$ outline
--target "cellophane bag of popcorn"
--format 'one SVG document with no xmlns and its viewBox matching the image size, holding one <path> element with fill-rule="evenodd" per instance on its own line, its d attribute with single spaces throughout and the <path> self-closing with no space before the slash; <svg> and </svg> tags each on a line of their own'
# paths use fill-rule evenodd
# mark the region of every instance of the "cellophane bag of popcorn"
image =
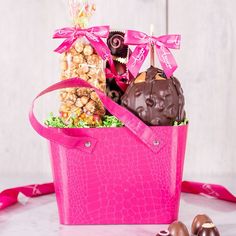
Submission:
<svg viewBox="0 0 236 236">
<path fill-rule="evenodd" d="M 78 77 L 88 82 L 105 93 L 106 87 L 106 79 L 104 69 L 105 64 L 103 59 L 98 54 L 96 50 L 85 36 L 80 35 L 70 47 L 69 49 L 61 53 L 60 61 L 61 65 L 60 80 L 63 80 L 71 78 Z M 78 122 L 83 122 L 92 127 L 95 127 L 100 124 L 102 118 L 105 114 L 105 109 L 96 93 L 93 89 L 83 88 L 68 88 L 60 91 L 60 108 L 59 110 L 61 118 L 65 124 L 73 122 L 73 125 L 77 126 Z M 68 2 L 71 16 L 74 28 L 82 29 L 86 29 L 90 18 L 95 10 L 95 5 L 92 1 L 82 0 L 69 0 Z"/>
</svg>

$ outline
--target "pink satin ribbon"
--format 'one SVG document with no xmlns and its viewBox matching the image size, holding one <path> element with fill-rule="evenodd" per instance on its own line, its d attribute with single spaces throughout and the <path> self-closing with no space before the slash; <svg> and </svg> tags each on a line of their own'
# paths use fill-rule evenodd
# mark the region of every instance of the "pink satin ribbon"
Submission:
<svg viewBox="0 0 236 236">
<path fill-rule="evenodd" d="M 45 183 L 47 184 L 43 184 L 37 185 L 38 184 L 24 186 L 22 187 L 18 187 L 5 190 L 0 193 L 0 210 L 1 210 L 18 202 L 18 195 L 21 193 L 28 197 L 36 197 L 48 194 L 54 193 L 54 187 L 53 183 Z M 220 185 L 214 184 L 210 184 L 197 182 L 183 181 L 182 186 L 182 192 L 195 194 L 199 194 L 204 195 L 222 200 L 228 201 L 236 203 L 236 196 L 235 196 L 228 190 L 224 187 Z"/>
<path fill-rule="evenodd" d="M 112 56 L 110 56 L 110 51 L 106 44 L 103 42 L 101 38 L 107 38 L 109 34 L 109 26 L 96 26 L 89 28 L 85 29 L 81 29 L 76 27 L 68 27 L 59 29 L 54 32 L 53 38 L 62 38 L 66 39 L 53 51 L 60 53 L 62 53 L 68 51 L 76 40 L 80 37 L 86 37 L 87 39 L 95 49 L 99 56 L 104 60 L 108 59 Z"/>
<path fill-rule="evenodd" d="M 123 92 L 125 92 L 128 86 L 129 85 L 125 83 L 121 80 L 126 79 L 127 81 L 127 73 L 125 73 L 121 75 L 120 76 L 117 72 L 113 72 L 109 69 L 107 68 L 105 69 L 106 77 L 107 78 L 114 78 L 116 82 L 116 84 L 120 87 Z"/>
<path fill-rule="evenodd" d="M 181 35 L 165 35 L 158 37 L 153 36 L 149 36 L 142 32 L 131 30 L 127 30 L 124 39 L 124 43 L 128 45 L 137 45 L 128 62 L 127 66 L 130 72 L 131 72 L 135 78 L 139 72 L 139 71 L 147 56 L 150 49 L 150 45 L 155 45 L 157 55 L 161 65 L 165 73 L 168 78 L 173 74 L 177 67 L 176 62 L 172 54 L 169 49 L 179 49 L 180 47 Z"/>
<path fill-rule="evenodd" d="M 48 194 L 54 193 L 54 187 L 53 183 L 47 183 L 43 184 L 39 184 L 29 185 L 21 187 L 12 188 L 8 189 L 5 190 L 0 193 L 0 210 L 1 210 L 18 202 L 18 197 L 20 193 L 26 196 L 27 197 L 36 197 Z"/>
<path fill-rule="evenodd" d="M 216 184 L 212 184 L 196 182 L 188 181 L 183 181 L 182 186 L 182 192 L 190 193 L 195 194 L 199 194 L 204 195 L 222 200 L 233 202 L 235 202 L 236 204 L 236 196 L 235 196 L 228 190 L 224 187 L 220 185 Z"/>
</svg>

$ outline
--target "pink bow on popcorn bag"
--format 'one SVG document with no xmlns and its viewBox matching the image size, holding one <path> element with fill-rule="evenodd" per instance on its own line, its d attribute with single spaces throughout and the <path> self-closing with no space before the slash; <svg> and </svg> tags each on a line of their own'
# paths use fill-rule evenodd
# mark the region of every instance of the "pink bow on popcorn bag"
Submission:
<svg viewBox="0 0 236 236">
<path fill-rule="evenodd" d="M 53 38 L 63 38 L 65 39 L 59 47 L 58 47 L 53 51 L 60 53 L 66 52 L 67 51 L 71 48 L 73 44 L 78 38 L 85 36 L 87 39 L 95 49 L 99 56 L 104 60 L 109 59 L 110 57 L 110 51 L 106 44 L 103 42 L 101 38 L 107 38 L 109 34 L 109 26 L 94 26 L 96 27 L 91 27 L 86 29 L 82 29 L 77 27 L 69 27 L 63 28 L 56 30 L 53 36 Z"/>
<path fill-rule="evenodd" d="M 163 69 L 167 77 L 170 78 L 173 74 L 177 67 L 176 62 L 172 54 L 169 49 L 179 49 L 180 47 L 181 35 L 165 35 L 157 37 L 153 36 L 149 36 L 142 32 L 131 30 L 127 30 L 125 36 L 124 43 L 128 45 L 137 45 L 128 62 L 127 66 L 130 72 L 136 77 L 138 73 L 148 54 L 151 44 L 155 47 L 158 58 Z"/>
</svg>

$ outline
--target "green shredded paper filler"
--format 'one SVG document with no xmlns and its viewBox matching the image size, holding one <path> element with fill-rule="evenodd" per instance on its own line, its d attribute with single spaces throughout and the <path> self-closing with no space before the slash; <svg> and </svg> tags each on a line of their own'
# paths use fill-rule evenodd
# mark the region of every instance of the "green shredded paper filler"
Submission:
<svg viewBox="0 0 236 236">
<path fill-rule="evenodd" d="M 62 117 L 54 116 L 53 113 L 50 113 L 49 117 L 45 120 L 44 124 L 49 127 L 62 128 L 91 128 L 87 123 L 82 121 L 78 122 L 78 125 L 74 125 L 73 118 L 72 118 L 66 123 L 65 124 L 61 118 Z M 114 116 L 106 115 L 103 118 L 101 123 L 94 124 L 96 128 L 113 127 L 122 127 L 124 126 L 122 122 L 115 117 Z M 188 124 L 188 120 L 186 118 L 183 122 L 179 122 L 175 121 L 173 125 L 174 126 L 179 126 Z"/>
<path fill-rule="evenodd" d="M 90 128 L 90 127 L 86 122 L 82 121 L 78 122 L 78 125 L 74 125 L 73 118 L 72 118 L 66 123 L 65 124 L 61 118 L 62 117 L 54 116 L 53 113 L 50 113 L 49 117 L 48 118 L 44 123 L 49 127 L 62 128 Z M 107 115 L 105 115 L 102 120 L 102 122 L 95 124 L 96 129 L 97 128 L 110 127 L 122 127 L 124 126 L 121 121 L 119 121 L 116 117 Z"/>
</svg>

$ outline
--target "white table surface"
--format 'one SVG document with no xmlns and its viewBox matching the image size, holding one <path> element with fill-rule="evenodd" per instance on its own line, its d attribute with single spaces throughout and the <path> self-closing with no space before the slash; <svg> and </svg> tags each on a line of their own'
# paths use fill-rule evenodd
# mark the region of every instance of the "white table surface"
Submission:
<svg viewBox="0 0 236 236">
<path fill-rule="evenodd" d="M 56 202 L 54 193 L 46 196 L 30 199 L 24 204 L 19 203 L 4 210 L 0 211 L 0 236 L 26 236 L 30 235 L 37 236 L 155 236 L 159 230 L 167 228 L 167 225 L 101 225 L 97 226 L 93 225 L 85 226 L 64 226 L 59 224 L 58 219 Z M 207 198 L 203 196 L 188 194 L 182 194 L 181 198 L 181 202 L 179 220 L 183 221 L 189 229 L 195 215 L 202 213 L 209 215 L 217 226 L 222 236 L 236 236 L 236 204 L 219 200 Z M 22 184 L 23 180 L 16 177 L 14 182 L 6 179 L 0 183 L 0 191 L 6 188 L 13 186 L 13 182 L 16 184 Z"/>
</svg>

